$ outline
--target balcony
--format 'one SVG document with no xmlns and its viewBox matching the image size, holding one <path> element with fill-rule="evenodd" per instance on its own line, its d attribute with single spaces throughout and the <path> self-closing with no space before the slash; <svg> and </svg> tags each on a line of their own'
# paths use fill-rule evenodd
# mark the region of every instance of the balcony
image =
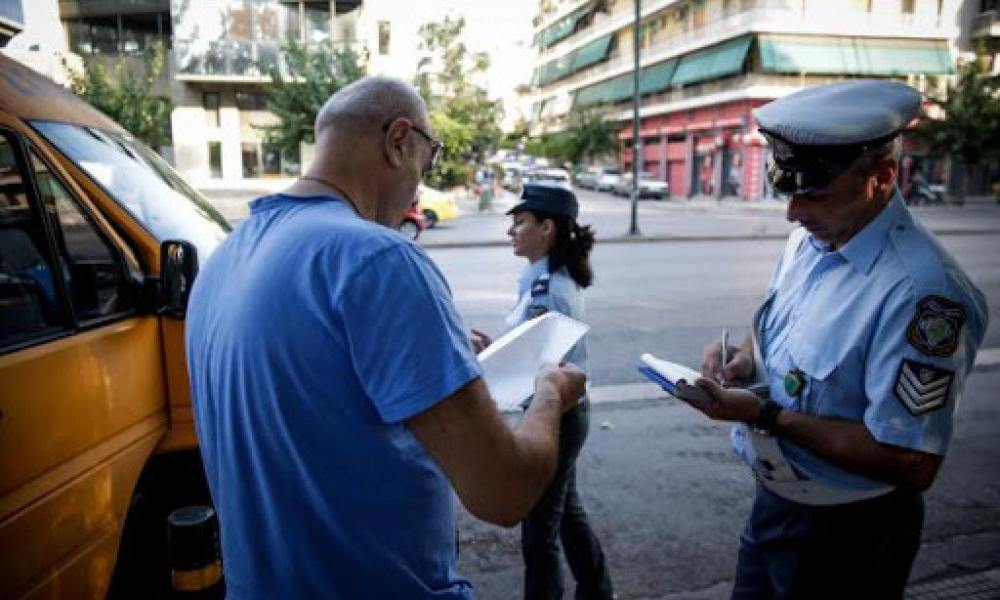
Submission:
<svg viewBox="0 0 1000 600">
<path fill-rule="evenodd" d="M 993 10 L 989 10 L 981 13 L 975 16 L 972 23 L 972 36 L 974 39 L 995 37 L 1000 37 L 1000 12 Z"/>
<path fill-rule="evenodd" d="M 281 59 L 281 44 L 274 42 L 227 40 L 218 41 L 196 40 L 174 40 L 174 51 L 178 81 L 197 81 L 265 83 L 270 81 L 269 72 L 275 66 L 283 76 L 289 77 L 285 63 Z M 366 50 L 361 42 L 333 42 L 333 48 L 350 48 L 361 54 Z M 319 49 L 320 45 L 310 44 L 306 48 Z"/>
</svg>

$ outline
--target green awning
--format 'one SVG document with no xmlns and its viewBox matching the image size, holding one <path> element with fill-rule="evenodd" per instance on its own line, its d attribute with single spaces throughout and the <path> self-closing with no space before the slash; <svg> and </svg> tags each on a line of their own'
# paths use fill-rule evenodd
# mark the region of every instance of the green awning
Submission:
<svg viewBox="0 0 1000 600">
<path fill-rule="evenodd" d="M 607 58 L 613 36 L 611 33 L 584 45 L 574 52 L 572 63 L 572 71 L 574 72 L 590 66 Z"/>
<path fill-rule="evenodd" d="M 682 57 L 673 75 L 671 86 L 677 86 L 715 79 L 738 73 L 742 70 L 753 36 L 747 35 L 686 55 Z"/>
<path fill-rule="evenodd" d="M 571 54 L 548 62 L 540 67 L 537 80 L 535 85 L 545 85 L 569 75 L 572 71 L 573 62 Z"/>
<path fill-rule="evenodd" d="M 640 80 L 640 91 L 642 95 L 657 93 L 666 89 L 670 86 L 674 74 L 678 63 L 677 59 L 672 59 L 644 68 L 641 73 Z"/>
<path fill-rule="evenodd" d="M 590 13 L 594 8 L 596 1 L 592 1 L 587 3 L 580 8 L 561 19 L 539 33 L 537 39 L 538 44 L 543 48 L 548 47 L 569 36 L 575 31 L 577 24 L 581 18 Z"/>
<path fill-rule="evenodd" d="M 876 75 L 945 74 L 953 72 L 952 61 L 946 42 L 909 41 L 901 40 L 878 40 L 859 38 L 814 39 L 761 36 L 759 42 L 762 69 L 766 72 L 859 75 Z"/>
</svg>

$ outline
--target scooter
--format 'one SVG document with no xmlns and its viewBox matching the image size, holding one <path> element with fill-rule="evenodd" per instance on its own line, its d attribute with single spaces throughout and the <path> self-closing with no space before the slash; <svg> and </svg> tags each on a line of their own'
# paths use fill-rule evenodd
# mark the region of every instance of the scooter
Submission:
<svg viewBox="0 0 1000 600">
<path fill-rule="evenodd" d="M 918 184 L 911 191 L 907 200 L 908 204 L 913 205 L 944 205 L 945 201 L 944 197 L 945 191 L 945 186 L 941 184 Z"/>
</svg>

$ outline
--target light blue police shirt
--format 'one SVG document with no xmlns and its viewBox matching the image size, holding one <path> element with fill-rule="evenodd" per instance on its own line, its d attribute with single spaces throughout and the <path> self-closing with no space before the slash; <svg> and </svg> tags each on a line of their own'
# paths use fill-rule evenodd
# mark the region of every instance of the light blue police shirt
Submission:
<svg viewBox="0 0 1000 600">
<path fill-rule="evenodd" d="M 511 328 L 551 310 L 580 321 L 585 321 L 585 304 L 583 292 L 570 275 L 567 268 L 563 266 L 550 274 L 548 257 L 544 257 L 525 268 L 520 277 L 518 287 L 518 300 L 506 324 Z M 588 369 L 586 334 L 568 353 L 565 360 L 578 366 L 586 373 Z"/>
<path fill-rule="evenodd" d="M 391 230 L 358 217 L 350 207 L 335 198 L 276 195 L 253 201 L 250 215 L 208 259 L 194 285 L 187 321 L 187 346 L 198 437 L 212 496 L 219 514 L 228 598 L 450 598 L 472 598 L 472 585 L 456 572 L 455 499 L 447 477 L 404 423 L 406 419 L 427 410 L 481 373 L 444 278 L 422 249 Z"/>
<path fill-rule="evenodd" d="M 909 214 L 898 192 L 878 215 L 836 252 L 807 234 L 785 269 L 779 261 L 764 303 L 771 302 L 763 322 L 762 344 L 771 397 L 783 406 L 805 414 L 862 422 L 878 442 L 939 455 L 945 454 L 952 432 L 953 416 L 963 385 L 985 333 L 988 318 L 985 298 L 933 236 Z M 882 487 L 886 484 L 836 467 L 795 443 L 777 439 L 788 461 L 805 476 L 843 487 L 864 490 Z M 754 461 L 745 426 L 738 425 L 731 435 L 735 452 L 749 462 Z M 796 368 L 804 372 L 805 386 L 799 397 L 788 395 L 783 384 L 786 373 Z"/>
</svg>

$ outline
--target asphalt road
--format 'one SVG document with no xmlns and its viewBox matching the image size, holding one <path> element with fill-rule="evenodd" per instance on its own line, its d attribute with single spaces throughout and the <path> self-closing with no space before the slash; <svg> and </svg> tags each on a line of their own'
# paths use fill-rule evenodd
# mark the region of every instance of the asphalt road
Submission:
<svg viewBox="0 0 1000 600">
<path fill-rule="evenodd" d="M 579 478 L 584 498 L 609 559 L 620 598 L 727 598 L 731 584 L 739 532 L 753 493 L 751 476 L 728 452 L 728 427 L 710 422 L 684 405 L 663 398 L 603 404 L 593 407 L 591 435 L 579 464 Z M 743 332 L 782 245 L 779 240 L 728 240 L 597 245 L 594 254 L 595 283 L 587 296 L 592 382 L 599 386 L 644 381 L 634 370 L 635 358 L 646 351 L 696 366 L 702 344 L 718 337 L 721 327 Z M 999 368 L 980 367 L 970 376 L 951 451 L 929 497 L 923 547 L 913 572 L 913 581 L 925 581 L 1000 568 L 1000 447 L 994 442 L 1000 430 Z M 457 305 L 468 325 L 499 333 L 505 313 L 513 303 L 517 276 L 524 264 L 505 247 L 429 250 L 452 286 Z M 460 570 L 475 583 L 481 599 L 517 597 L 522 582 L 518 532 L 481 524 L 463 512 L 460 522 Z M 1000 234 L 944 235 L 940 239 L 988 296 L 992 319 L 984 347 L 1000 346 Z"/>
</svg>

